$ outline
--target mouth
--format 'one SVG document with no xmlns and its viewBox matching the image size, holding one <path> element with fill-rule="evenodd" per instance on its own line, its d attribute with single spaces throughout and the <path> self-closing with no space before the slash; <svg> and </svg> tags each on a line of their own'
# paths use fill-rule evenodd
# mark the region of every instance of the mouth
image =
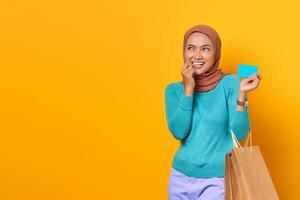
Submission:
<svg viewBox="0 0 300 200">
<path fill-rule="evenodd" d="M 193 66 L 196 68 L 202 68 L 205 63 L 205 62 L 196 61 L 192 61 Z"/>
</svg>

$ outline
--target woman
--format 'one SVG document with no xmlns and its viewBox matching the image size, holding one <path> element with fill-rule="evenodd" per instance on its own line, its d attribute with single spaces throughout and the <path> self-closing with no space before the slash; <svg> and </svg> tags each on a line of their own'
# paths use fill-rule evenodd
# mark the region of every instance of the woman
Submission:
<svg viewBox="0 0 300 200">
<path fill-rule="evenodd" d="M 225 154 L 231 150 L 233 146 L 230 129 L 234 132 L 238 140 L 243 140 L 246 136 L 250 127 L 250 122 L 248 114 L 247 99 L 248 92 L 255 90 L 258 86 L 262 76 L 257 73 L 241 80 L 236 74 L 226 74 L 218 67 L 221 53 L 221 41 L 216 31 L 211 27 L 204 25 L 198 25 L 189 29 L 184 36 L 183 50 L 184 64 L 181 73 L 183 80 L 180 82 L 174 82 L 167 85 L 165 92 L 165 102 L 168 127 L 173 136 L 181 143 L 179 148 L 176 152 L 172 164 L 171 171 L 169 180 L 168 191 L 169 200 L 193 199 L 198 200 L 224 200 L 224 192 Z"/>
</svg>

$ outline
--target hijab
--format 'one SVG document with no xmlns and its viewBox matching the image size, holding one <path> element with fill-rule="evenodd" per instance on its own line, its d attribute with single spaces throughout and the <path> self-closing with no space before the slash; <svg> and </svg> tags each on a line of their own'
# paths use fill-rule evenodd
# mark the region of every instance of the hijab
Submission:
<svg viewBox="0 0 300 200">
<path fill-rule="evenodd" d="M 226 74 L 225 74 L 220 67 L 218 70 L 219 64 L 219 62 L 221 54 L 221 41 L 219 36 L 217 32 L 212 28 L 206 25 L 197 25 L 187 30 L 184 36 L 183 47 L 183 58 L 184 56 L 186 43 L 188 38 L 192 33 L 197 32 L 203 33 L 207 35 L 210 39 L 212 42 L 214 49 L 214 63 L 208 71 L 202 74 L 194 74 L 193 77 L 195 81 L 195 86 L 194 91 L 199 92 L 207 92 L 215 88 L 221 80 Z"/>
</svg>

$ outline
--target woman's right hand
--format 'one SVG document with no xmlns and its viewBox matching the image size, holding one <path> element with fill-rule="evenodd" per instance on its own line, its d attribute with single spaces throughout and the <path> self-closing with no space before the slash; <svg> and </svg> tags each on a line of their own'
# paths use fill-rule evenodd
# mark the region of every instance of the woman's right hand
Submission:
<svg viewBox="0 0 300 200">
<path fill-rule="evenodd" d="M 183 84 L 185 85 L 185 89 L 191 91 L 193 91 L 195 87 L 195 82 L 193 77 L 194 71 L 193 67 L 192 66 L 191 59 L 194 57 L 190 57 L 187 62 L 185 62 L 182 68 L 181 74 L 183 79 Z"/>
</svg>

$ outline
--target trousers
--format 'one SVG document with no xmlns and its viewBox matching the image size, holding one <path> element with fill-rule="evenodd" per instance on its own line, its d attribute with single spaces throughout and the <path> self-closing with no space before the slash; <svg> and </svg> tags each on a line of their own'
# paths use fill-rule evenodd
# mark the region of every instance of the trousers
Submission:
<svg viewBox="0 0 300 200">
<path fill-rule="evenodd" d="M 168 200 L 224 200 L 224 177 L 218 177 L 204 178 L 194 177 L 188 176 L 171 167 L 171 172 L 169 177 L 168 190 Z"/>
</svg>

